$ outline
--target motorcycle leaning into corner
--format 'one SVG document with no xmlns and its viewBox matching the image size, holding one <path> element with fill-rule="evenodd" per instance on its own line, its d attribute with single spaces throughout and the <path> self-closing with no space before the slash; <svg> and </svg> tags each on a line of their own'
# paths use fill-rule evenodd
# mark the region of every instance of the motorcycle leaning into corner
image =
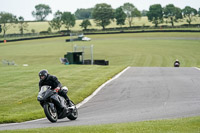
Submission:
<svg viewBox="0 0 200 133">
<path fill-rule="evenodd" d="M 78 116 L 78 111 L 74 103 L 70 100 L 72 106 L 70 107 L 68 107 L 66 100 L 62 97 L 58 95 L 58 93 L 54 90 L 52 90 L 50 86 L 42 86 L 41 89 L 38 94 L 37 99 L 40 103 L 44 110 L 45 114 L 49 121 L 54 122 L 58 121 L 57 120 L 57 119 L 61 119 L 66 117 L 71 120 L 76 120 Z"/>
</svg>

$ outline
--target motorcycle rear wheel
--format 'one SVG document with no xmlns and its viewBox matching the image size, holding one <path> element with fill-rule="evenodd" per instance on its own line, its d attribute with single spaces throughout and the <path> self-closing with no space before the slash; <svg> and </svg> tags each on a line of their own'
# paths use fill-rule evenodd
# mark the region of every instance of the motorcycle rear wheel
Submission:
<svg viewBox="0 0 200 133">
<path fill-rule="evenodd" d="M 78 110 L 73 102 L 71 101 L 70 101 L 72 106 L 75 106 L 75 107 L 67 117 L 68 119 L 72 120 L 76 120 L 78 116 Z"/>
<path fill-rule="evenodd" d="M 49 104 L 45 104 L 44 107 L 44 111 L 47 118 L 47 119 L 53 123 L 57 121 L 58 117 L 57 111 L 55 111 L 55 114 Z"/>
</svg>

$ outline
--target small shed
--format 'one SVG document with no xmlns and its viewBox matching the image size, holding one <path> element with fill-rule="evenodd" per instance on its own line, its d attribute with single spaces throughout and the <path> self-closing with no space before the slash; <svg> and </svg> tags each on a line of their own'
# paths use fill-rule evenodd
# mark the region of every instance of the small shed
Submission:
<svg viewBox="0 0 200 133">
<path fill-rule="evenodd" d="M 69 64 L 83 64 L 83 52 L 66 52 L 68 53 L 64 55 L 64 59 L 65 58 L 68 60 Z"/>
</svg>

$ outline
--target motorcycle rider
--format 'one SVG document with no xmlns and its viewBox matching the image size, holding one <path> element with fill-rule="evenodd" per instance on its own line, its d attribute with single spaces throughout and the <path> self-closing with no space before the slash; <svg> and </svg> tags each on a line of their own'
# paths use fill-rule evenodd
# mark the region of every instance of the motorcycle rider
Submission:
<svg viewBox="0 0 200 133">
<path fill-rule="evenodd" d="M 180 63 L 178 59 L 176 59 L 176 61 L 174 63 L 174 67 L 179 67 L 180 65 Z"/>
<path fill-rule="evenodd" d="M 41 88 L 41 87 L 45 85 L 51 86 L 51 89 L 55 90 L 55 91 L 59 93 L 57 94 L 65 98 L 69 107 L 71 107 L 72 106 L 70 101 L 67 95 L 68 89 L 66 87 L 62 87 L 61 83 L 58 81 L 57 77 L 49 74 L 47 70 L 43 69 L 45 70 L 41 70 L 39 73 L 39 79 L 40 77 L 39 86 L 39 92 Z"/>
</svg>

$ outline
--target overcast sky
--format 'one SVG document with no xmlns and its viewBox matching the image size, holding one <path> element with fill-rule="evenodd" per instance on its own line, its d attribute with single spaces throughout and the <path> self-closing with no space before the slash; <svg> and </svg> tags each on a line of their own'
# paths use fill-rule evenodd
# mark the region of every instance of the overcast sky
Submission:
<svg viewBox="0 0 200 133">
<path fill-rule="evenodd" d="M 89 8 L 93 7 L 97 4 L 102 3 L 106 3 L 112 6 L 112 8 L 117 8 L 127 2 L 131 3 L 135 6 L 140 10 L 148 10 L 150 6 L 154 4 L 159 4 L 158 3 L 162 5 L 162 7 L 166 6 L 168 4 L 173 4 L 178 7 L 182 9 L 186 6 L 190 6 L 196 9 L 197 10 L 199 10 L 200 6 L 200 0 L 0 0 L 0 12 L 9 12 L 18 17 L 20 16 L 24 17 L 25 20 L 33 20 L 36 18 L 33 18 L 32 13 L 35 9 L 35 5 L 41 4 L 45 4 L 49 5 L 52 10 L 53 14 L 48 16 L 48 20 L 52 19 L 54 13 L 58 10 L 63 11 L 61 12 L 68 11 L 74 13 L 77 9 L 84 8 Z"/>
</svg>

